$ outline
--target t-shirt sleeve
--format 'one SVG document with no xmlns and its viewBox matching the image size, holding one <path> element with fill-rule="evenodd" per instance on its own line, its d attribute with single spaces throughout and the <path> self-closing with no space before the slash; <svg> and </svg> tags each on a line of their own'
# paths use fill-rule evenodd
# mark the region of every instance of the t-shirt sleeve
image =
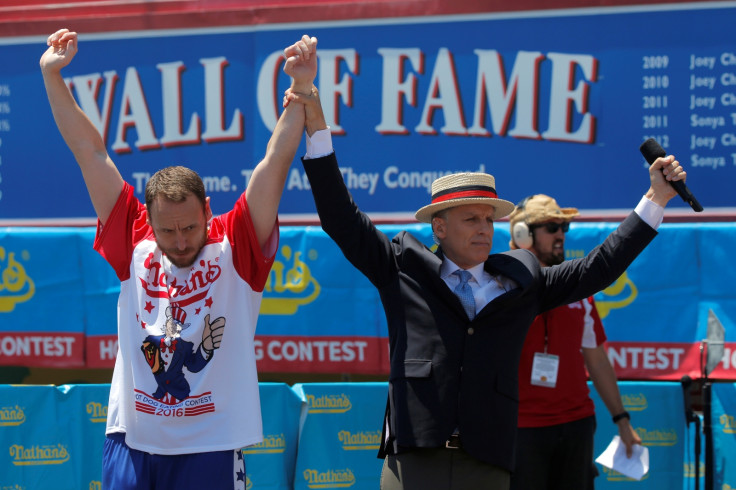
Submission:
<svg viewBox="0 0 736 490">
<path fill-rule="evenodd" d="M 135 245 L 147 237 L 152 236 L 151 230 L 147 223 L 145 206 L 135 197 L 132 186 L 125 183 L 116 203 L 107 221 L 104 226 L 98 221 L 96 234 L 93 246 L 114 269 L 119 280 L 123 281 L 128 279 L 130 275 L 130 263 Z"/>
<path fill-rule="evenodd" d="M 598 313 L 593 296 L 581 300 L 585 312 L 584 317 L 584 326 L 582 347 L 587 348 L 595 348 L 605 343 L 607 339 L 605 333 L 602 322 Z"/>
<path fill-rule="evenodd" d="M 250 285 L 255 292 L 262 292 L 264 288 L 274 260 L 279 241 L 279 226 L 277 220 L 265 246 L 261 249 L 258 242 L 246 199 L 243 192 L 232 210 L 218 217 L 225 229 L 226 235 L 232 247 L 234 266 L 239 276 Z"/>
</svg>

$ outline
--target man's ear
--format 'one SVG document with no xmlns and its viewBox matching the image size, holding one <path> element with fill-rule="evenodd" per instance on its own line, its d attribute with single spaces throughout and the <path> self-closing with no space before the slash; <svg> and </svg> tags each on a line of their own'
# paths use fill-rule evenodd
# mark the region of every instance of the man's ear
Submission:
<svg viewBox="0 0 736 490">
<path fill-rule="evenodd" d="M 206 222 L 209 222 L 212 218 L 213 215 L 210 206 L 210 197 L 206 195 L 205 202 L 205 216 Z"/>
<path fill-rule="evenodd" d="M 435 235 L 438 239 L 443 239 L 446 235 L 446 224 L 444 219 L 440 217 L 433 217 L 432 220 L 432 230 Z"/>
</svg>

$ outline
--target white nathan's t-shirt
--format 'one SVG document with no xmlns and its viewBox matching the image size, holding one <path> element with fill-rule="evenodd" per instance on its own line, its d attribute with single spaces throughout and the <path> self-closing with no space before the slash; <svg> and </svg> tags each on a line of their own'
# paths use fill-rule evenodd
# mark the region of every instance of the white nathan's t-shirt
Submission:
<svg viewBox="0 0 736 490">
<path fill-rule="evenodd" d="M 129 447 L 155 454 L 179 454 L 236 449 L 263 441 L 254 341 L 255 330 L 263 291 L 278 244 L 278 226 L 274 227 L 265 255 L 258 245 L 244 194 L 240 196 L 233 210 L 211 220 L 207 241 L 194 264 L 190 268 L 179 269 L 172 265 L 157 246 L 151 228 L 146 223 L 146 209 L 134 196 L 132 187 L 126 183 L 115 207 L 104 227 L 98 226 L 94 247 L 112 266 L 121 282 L 118 310 L 118 352 L 110 392 L 106 433 L 124 432 Z M 207 324 L 214 328 L 224 325 L 224 333 L 218 349 L 208 353 L 202 346 Z"/>
</svg>

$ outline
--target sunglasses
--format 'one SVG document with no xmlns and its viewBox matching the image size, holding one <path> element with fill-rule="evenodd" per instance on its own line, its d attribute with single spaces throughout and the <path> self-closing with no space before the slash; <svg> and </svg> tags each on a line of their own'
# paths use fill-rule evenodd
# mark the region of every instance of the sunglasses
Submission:
<svg viewBox="0 0 736 490">
<path fill-rule="evenodd" d="M 562 229 L 563 233 L 568 233 L 570 224 L 569 222 L 558 223 L 552 222 L 547 222 L 549 223 L 542 224 L 535 226 L 538 228 L 544 228 L 548 233 L 553 234 L 557 233 L 558 230 Z"/>
</svg>

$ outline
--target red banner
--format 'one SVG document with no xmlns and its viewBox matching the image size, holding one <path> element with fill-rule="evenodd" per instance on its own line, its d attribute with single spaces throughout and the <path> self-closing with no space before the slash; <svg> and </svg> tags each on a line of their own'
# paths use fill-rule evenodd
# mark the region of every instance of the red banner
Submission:
<svg viewBox="0 0 736 490">
<path fill-rule="evenodd" d="M 683 375 L 687 375 L 694 379 L 703 377 L 703 368 L 705 364 L 705 352 L 701 350 L 701 343 L 626 342 L 616 342 L 608 341 L 606 345 L 606 350 L 619 379 L 674 381 L 679 381 Z M 736 343 L 725 342 L 722 360 L 708 376 L 715 379 L 736 379 Z"/>
<path fill-rule="evenodd" d="M 333 337 L 295 336 L 257 336 L 255 340 L 256 357 L 258 370 L 264 372 L 343 373 L 366 374 L 389 374 L 388 352 L 388 339 L 373 337 Z M 117 349 L 117 336 L 104 335 L 86 337 L 86 349 L 87 355 L 86 366 L 92 368 L 113 368 Z"/>
<path fill-rule="evenodd" d="M 84 367 L 84 333 L 36 332 L 0 332 L 0 365 L 43 367 Z"/>
</svg>

